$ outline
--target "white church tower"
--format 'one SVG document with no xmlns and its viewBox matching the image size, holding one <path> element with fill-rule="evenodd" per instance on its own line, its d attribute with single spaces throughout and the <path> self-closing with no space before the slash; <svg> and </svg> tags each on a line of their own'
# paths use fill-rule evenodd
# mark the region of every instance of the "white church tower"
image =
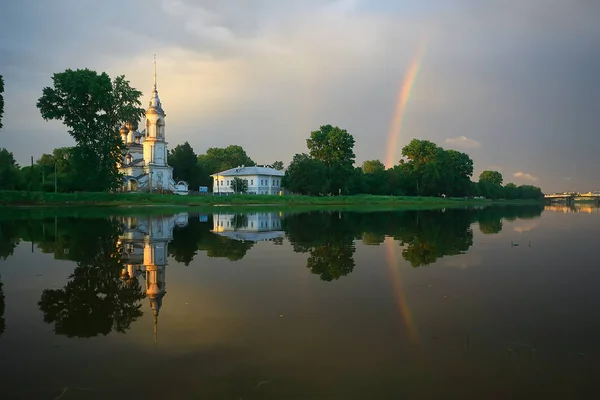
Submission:
<svg viewBox="0 0 600 400">
<path fill-rule="evenodd" d="M 149 168 L 148 187 L 154 190 L 169 189 L 172 184 L 172 168 L 167 163 L 167 143 L 165 140 L 165 114 L 160 100 L 158 95 L 156 78 L 156 58 L 154 61 L 154 82 L 152 96 L 146 114 L 146 136 L 143 145 L 143 152 L 144 162 Z"/>
<path fill-rule="evenodd" d="M 154 81 L 152 94 L 146 114 L 146 128 L 142 133 L 136 132 L 137 124 L 126 124 L 121 128 L 120 133 L 122 140 L 128 145 L 128 151 L 119 167 L 121 173 L 125 176 L 123 190 L 128 191 L 169 191 L 179 194 L 188 194 L 188 186 L 186 182 L 180 182 L 176 183 L 173 179 L 173 168 L 167 164 L 168 150 L 168 144 L 165 139 L 165 119 L 166 115 L 162 107 L 157 88 L 156 56 L 154 62 Z"/>
</svg>

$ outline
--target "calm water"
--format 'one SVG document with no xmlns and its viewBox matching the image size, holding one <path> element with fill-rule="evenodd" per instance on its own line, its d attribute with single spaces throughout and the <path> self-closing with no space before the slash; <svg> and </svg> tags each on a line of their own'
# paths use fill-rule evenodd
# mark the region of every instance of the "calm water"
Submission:
<svg viewBox="0 0 600 400">
<path fill-rule="evenodd" d="M 355 213 L 343 212 L 148 215 L 0 220 L 0 398 L 5 399 L 126 399 L 138 398 L 197 399 L 395 399 L 448 398 L 503 399 L 526 398 L 597 398 L 600 366 L 600 211 L 588 205 L 576 208 L 528 206 L 465 210 Z"/>
</svg>

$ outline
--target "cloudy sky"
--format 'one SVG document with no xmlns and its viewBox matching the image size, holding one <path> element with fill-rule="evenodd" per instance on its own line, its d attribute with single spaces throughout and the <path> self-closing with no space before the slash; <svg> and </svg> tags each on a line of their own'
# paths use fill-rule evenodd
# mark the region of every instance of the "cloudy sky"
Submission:
<svg viewBox="0 0 600 400">
<path fill-rule="evenodd" d="M 210 0 L 22 0 L 7 2 L 0 17 L 0 72 L 6 81 L 4 128 L 0 133 L 0 146 L 10 149 L 21 164 L 72 141 L 60 122 L 44 122 L 35 106 L 43 87 L 51 84 L 51 74 L 70 68 L 88 68 L 114 75 L 123 74 L 144 94 L 143 102 L 146 106 L 152 86 L 153 53 L 158 55 L 158 88 L 167 116 L 167 138 L 171 146 L 188 141 L 199 154 L 208 148 L 240 144 L 256 162 L 267 163 L 282 159 L 287 165 L 294 153 L 306 152 L 306 139 L 311 131 L 326 123 L 346 128 L 356 139 L 357 164 L 367 159 L 386 160 L 403 81 L 413 62 L 419 69 L 406 105 L 395 157 L 399 160 L 401 148 L 413 138 L 432 140 L 442 146 L 467 152 L 474 159 L 476 174 L 489 167 L 500 171 L 508 182 L 537 184 L 545 191 L 600 190 L 600 2 L 591 0 Z"/>
</svg>

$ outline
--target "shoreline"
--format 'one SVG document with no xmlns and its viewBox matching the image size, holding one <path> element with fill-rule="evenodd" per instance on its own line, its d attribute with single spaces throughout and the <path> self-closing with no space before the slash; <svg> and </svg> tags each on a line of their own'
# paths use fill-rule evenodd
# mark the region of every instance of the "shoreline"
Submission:
<svg viewBox="0 0 600 400">
<path fill-rule="evenodd" d="M 284 209 L 288 210 L 301 209 L 411 209 L 511 205 L 527 205 L 544 204 L 541 200 L 497 200 L 466 198 L 418 197 L 406 196 L 384 196 L 366 195 L 318 197 L 294 195 L 275 196 L 271 195 L 235 195 L 229 196 L 197 195 L 189 196 L 140 193 L 57 193 L 35 192 L 0 191 L 0 209 L 5 212 L 17 209 L 22 210 L 58 208 L 63 209 L 76 209 L 80 208 L 95 209 L 170 209 L 191 209 L 199 211 L 225 209 Z"/>
</svg>

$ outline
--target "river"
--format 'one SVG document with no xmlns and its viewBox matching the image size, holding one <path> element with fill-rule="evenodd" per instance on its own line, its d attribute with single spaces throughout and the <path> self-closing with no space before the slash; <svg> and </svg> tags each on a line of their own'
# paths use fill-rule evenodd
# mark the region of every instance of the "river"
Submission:
<svg viewBox="0 0 600 400">
<path fill-rule="evenodd" d="M 595 397 L 600 361 L 600 209 L 585 204 L 574 207 L 532 205 L 468 209 L 362 212 L 333 211 L 236 213 L 231 211 L 208 214 L 185 213 L 112 215 L 108 212 L 90 217 L 20 217 L 0 219 L 0 391 L 2 399 L 128 399 L 139 398 L 198 399 L 490 399 Z"/>
</svg>

